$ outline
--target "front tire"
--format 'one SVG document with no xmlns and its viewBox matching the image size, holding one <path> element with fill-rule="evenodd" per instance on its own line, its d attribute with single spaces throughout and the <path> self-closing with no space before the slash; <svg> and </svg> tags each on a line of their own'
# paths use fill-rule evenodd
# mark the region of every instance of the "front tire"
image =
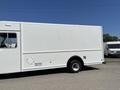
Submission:
<svg viewBox="0 0 120 90">
<path fill-rule="evenodd" d="M 69 72 L 73 73 L 77 73 L 81 71 L 82 70 L 82 66 L 83 66 L 81 62 L 77 60 L 73 60 L 71 61 L 70 61 L 67 68 L 68 68 Z"/>
</svg>

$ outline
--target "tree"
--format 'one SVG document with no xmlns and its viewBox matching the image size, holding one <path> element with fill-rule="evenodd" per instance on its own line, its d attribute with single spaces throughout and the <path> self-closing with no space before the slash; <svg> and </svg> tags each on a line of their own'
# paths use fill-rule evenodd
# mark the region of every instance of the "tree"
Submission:
<svg viewBox="0 0 120 90">
<path fill-rule="evenodd" d="M 104 42 L 113 41 L 119 41 L 120 39 L 116 36 L 112 36 L 109 34 L 104 34 L 103 36 L 103 40 Z"/>
</svg>

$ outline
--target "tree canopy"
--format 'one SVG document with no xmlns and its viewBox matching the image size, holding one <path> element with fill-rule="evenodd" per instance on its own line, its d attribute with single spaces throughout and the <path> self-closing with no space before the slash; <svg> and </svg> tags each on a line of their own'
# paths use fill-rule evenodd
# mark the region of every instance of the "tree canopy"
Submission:
<svg viewBox="0 0 120 90">
<path fill-rule="evenodd" d="M 120 40 L 117 36 L 113 36 L 109 34 L 104 34 L 103 36 L 103 40 L 104 42 L 113 41 L 119 41 Z"/>
</svg>

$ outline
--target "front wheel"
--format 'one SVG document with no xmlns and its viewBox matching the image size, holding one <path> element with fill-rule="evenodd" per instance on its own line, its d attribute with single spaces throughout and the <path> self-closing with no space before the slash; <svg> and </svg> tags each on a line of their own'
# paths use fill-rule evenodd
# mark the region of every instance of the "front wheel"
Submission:
<svg viewBox="0 0 120 90">
<path fill-rule="evenodd" d="M 73 60 L 69 62 L 68 67 L 67 67 L 70 72 L 73 73 L 77 73 L 82 70 L 82 66 L 83 66 L 81 62 L 77 60 Z"/>
</svg>

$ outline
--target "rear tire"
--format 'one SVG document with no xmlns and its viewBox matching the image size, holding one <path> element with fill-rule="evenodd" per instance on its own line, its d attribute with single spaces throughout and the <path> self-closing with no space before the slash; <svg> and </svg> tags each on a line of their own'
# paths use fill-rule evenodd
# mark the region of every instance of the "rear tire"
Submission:
<svg viewBox="0 0 120 90">
<path fill-rule="evenodd" d="M 69 72 L 73 73 L 77 73 L 81 71 L 83 67 L 82 63 L 78 60 L 73 60 L 68 63 L 68 67 L 67 67 L 69 71 Z"/>
</svg>

